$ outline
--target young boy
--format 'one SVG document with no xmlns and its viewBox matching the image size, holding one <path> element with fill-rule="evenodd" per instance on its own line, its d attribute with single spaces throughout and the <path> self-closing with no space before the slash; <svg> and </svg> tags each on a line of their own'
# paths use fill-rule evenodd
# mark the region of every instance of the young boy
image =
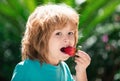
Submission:
<svg viewBox="0 0 120 81">
<path fill-rule="evenodd" d="M 47 4 L 49 5 L 39 6 L 35 9 L 35 10 L 29 17 L 27 22 L 26 27 L 25 33 L 22 42 L 22 59 L 23 61 L 17 64 L 14 71 L 11 81 L 74 81 L 74 80 L 67 65 L 64 61 L 71 57 L 70 55 L 63 51 L 61 50 L 64 48 L 71 47 L 75 48 L 77 43 L 78 37 L 78 28 L 77 30 L 79 19 L 79 15 L 71 8 L 65 5 L 61 5 Z M 76 58 L 75 56 L 76 67 L 75 65 L 76 73 L 76 81 L 87 81 L 86 69 L 90 63 L 90 59 L 89 55 L 84 52 L 80 50 L 78 50 L 76 54 L 77 56 Z"/>
</svg>

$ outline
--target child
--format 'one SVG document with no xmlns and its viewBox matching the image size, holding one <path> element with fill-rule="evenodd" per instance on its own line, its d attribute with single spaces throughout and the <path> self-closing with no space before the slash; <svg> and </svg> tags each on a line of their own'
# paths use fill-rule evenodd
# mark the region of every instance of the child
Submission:
<svg viewBox="0 0 120 81">
<path fill-rule="evenodd" d="M 32 13 L 28 19 L 26 26 L 26 30 L 22 41 L 22 59 L 23 61 L 17 64 L 14 71 L 11 81 L 74 81 L 74 80 L 67 65 L 64 61 L 68 59 L 71 56 L 60 49 L 67 47 L 72 46 L 70 47 L 75 47 L 77 43 L 78 37 L 78 31 L 77 26 L 78 28 L 79 17 L 77 13 L 71 8 L 65 5 L 61 5 L 49 4 L 47 5 L 37 7 L 33 13 Z M 78 50 L 76 54 L 77 56 L 76 58 L 75 56 L 76 67 L 75 65 L 76 75 L 76 81 L 87 81 L 86 69 L 90 63 L 90 59 L 89 55 L 82 51 Z"/>
</svg>

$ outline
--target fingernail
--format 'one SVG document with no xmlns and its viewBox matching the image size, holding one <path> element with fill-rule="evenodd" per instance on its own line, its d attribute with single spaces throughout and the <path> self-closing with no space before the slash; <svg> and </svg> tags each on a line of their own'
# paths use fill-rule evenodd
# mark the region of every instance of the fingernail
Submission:
<svg viewBox="0 0 120 81">
<path fill-rule="evenodd" d="M 80 56 L 76 55 L 74 56 L 78 58 Z"/>
</svg>

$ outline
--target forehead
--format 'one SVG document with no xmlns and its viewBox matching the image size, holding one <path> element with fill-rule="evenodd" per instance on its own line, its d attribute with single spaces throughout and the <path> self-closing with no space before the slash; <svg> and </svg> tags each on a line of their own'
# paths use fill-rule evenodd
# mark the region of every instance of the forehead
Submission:
<svg viewBox="0 0 120 81">
<path fill-rule="evenodd" d="M 77 30 L 78 27 L 76 27 L 78 26 L 72 23 L 67 23 L 63 25 L 59 25 L 55 26 L 55 30 L 57 30 L 67 28 L 70 30 Z"/>
</svg>

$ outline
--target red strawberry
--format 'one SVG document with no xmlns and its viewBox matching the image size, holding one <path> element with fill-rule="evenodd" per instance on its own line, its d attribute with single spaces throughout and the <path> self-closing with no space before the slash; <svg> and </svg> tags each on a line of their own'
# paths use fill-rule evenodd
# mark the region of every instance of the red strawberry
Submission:
<svg viewBox="0 0 120 81">
<path fill-rule="evenodd" d="M 69 46 L 68 47 L 62 48 L 61 51 L 71 56 L 74 56 L 76 51 L 76 48 Z"/>
</svg>

